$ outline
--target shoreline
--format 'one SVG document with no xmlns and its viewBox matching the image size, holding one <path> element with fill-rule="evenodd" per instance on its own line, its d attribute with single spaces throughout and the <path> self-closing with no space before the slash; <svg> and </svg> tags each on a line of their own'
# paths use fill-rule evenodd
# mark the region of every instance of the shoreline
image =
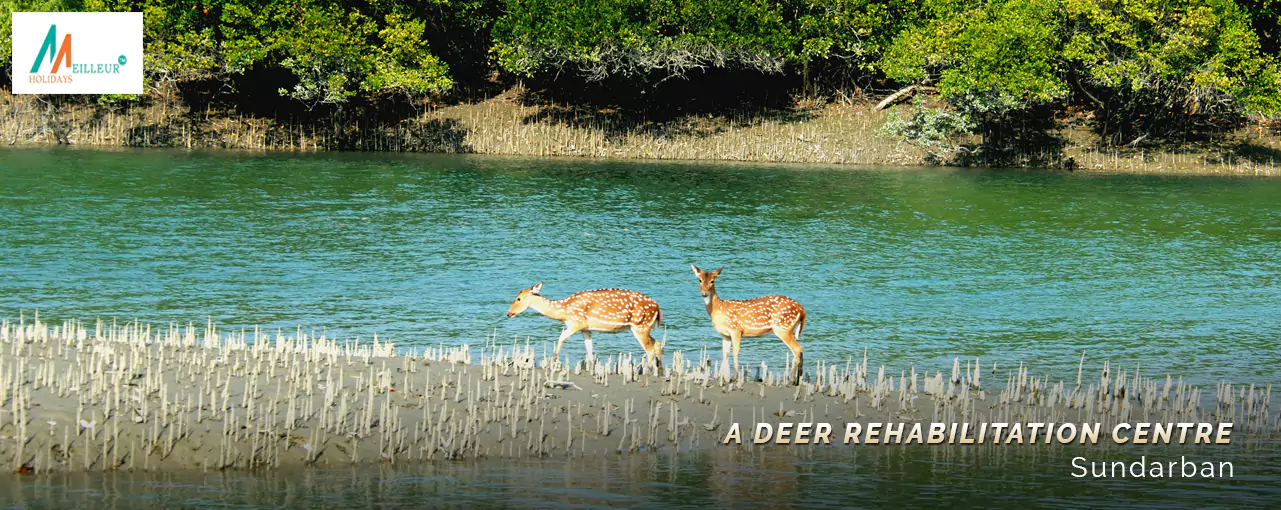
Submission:
<svg viewBox="0 0 1281 510">
<path fill-rule="evenodd" d="M 54 326 L 38 321 L 0 322 L 0 463 L 17 473 L 129 470 L 241 470 L 426 463 L 448 459 L 582 457 L 706 451 L 713 448 L 754 450 L 749 437 L 757 423 L 827 422 L 837 426 L 852 422 L 979 424 L 989 422 L 1100 423 L 1104 439 L 1119 422 L 1233 422 L 1233 439 L 1274 438 L 1281 432 L 1270 411 L 1270 388 L 1219 386 L 1215 394 L 1165 378 L 1149 379 L 1104 368 L 1097 376 L 1080 374 L 1076 383 L 1039 378 L 1022 368 L 991 376 L 958 360 L 952 372 L 887 374 L 864 361 L 807 366 L 807 381 L 798 387 L 784 384 L 785 367 L 743 367 L 746 375 L 733 381 L 705 353 L 694 360 L 679 352 L 665 353 L 665 377 L 643 370 L 641 359 L 625 354 L 570 365 L 549 359 L 534 345 L 488 339 L 481 345 L 445 346 L 406 351 L 389 342 L 355 343 L 293 333 L 221 333 L 215 326 L 85 325 L 73 321 Z M 742 424 L 744 444 L 730 447 L 721 444 L 734 423 Z M 1016 446 L 984 444 L 967 447 L 1000 448 Z M 834 441 L 832 447 L 859 448 Z"/>
<path fill-rule="evenodd" d="M 904 172 L 921 171 L 939 171 L 954 172 L 977 171 L 1076 173 L 1085 176 L 1101 177 L 1110 175 L 1125 176 L 1244 178 L 1272 179 L 1281 176 L 1281 166 L 1275 174 L 1204 172 L 1151 172 L 1116 170 L 1071 170 L 1058 168 L 957 166 L 953 165 L 881 165 L 846 163 L 825 163 L 785 161 L 627 158 L 618 157 L 606 158 L 560 155 L 496 154 L 399 151 L 306 150 L 279 148 L 157 147 L 40 144 L 10 145 L 8 149 L 27 150 L 66 150 L 138 152 L 169 151 L 185 154 L 199 153 L 212 154 L 275 155 L 333 155 L 337 154 L 364 155 L 472 157 L 490 160 L 497 158 L 511 158 L 515 160 L 561 160 L 599 164 L 622 163 L 641 165 L 701 165 L 734 166 L 749 169 L 780 169 L 804 171 L 809 168 L 820 168 L 824 170 Z"/>
<path fill-rule="evenodd" d="M 366 117 L 358 113 L 347 118 L 307 122 L 284 121 L 229 111 L 194 112 L 182 104 L 112 107 L 83 104 L 42 105 L 37 99 L 4 92 L 0 93 L 0 131 L 10 147 L 74 146 L 197 149 L 231 149 L 274 152 L 408 152 L 541 157 L 570 157 L 604 161 L 791 164 L 822 164 L 902 168 L 993 168 L 1084 172 L 1094 174 L 1281 176 L 1274 154 L 1281 149 L 1281 137 L 1251 137 L 1248 126 L 1222 144 L 1151 148 L 1098 147 L 1090 142 L 1088 130 L 1077 122 L 1064 122 L 1056 132 L 1065 142 L 1063 149 L 1043 148 L 1029 152 L 991 155 L 955 152 L 938 159 L 918 147 L 874 134 L 889 115 L 899 115 L 899 106 L 876 112 L 869 104 L 813 107 L 780 113 L 771 111 L 744 112 L 715 116 L 689 116 L 657 122 L 622 118 L 607 110 L 589 112 L 552 105 L 531 105 L 521 102 L 513 90 L 478 102 L 437 106 L 396 120 Z"/>
</svg>

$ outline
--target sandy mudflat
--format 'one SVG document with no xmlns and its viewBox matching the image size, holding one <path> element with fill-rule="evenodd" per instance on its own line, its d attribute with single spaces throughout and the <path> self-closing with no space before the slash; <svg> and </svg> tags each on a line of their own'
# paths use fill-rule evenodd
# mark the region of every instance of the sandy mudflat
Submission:
<svg viewBox="0 0 1281 510">
<path fill-rule="evenodd" d="M 745 376 L 732 383 L 714 360 L 667 352 L 664 378 L 641 369 L 641 359 L 626 355 L 563 364 L 544 357 L 543 347 L 499 342 L 405 352 L 389 343 L 350 343 L 292 333 L 222 333 L 210 327 L 168 327 L 25 323 L 6 322 L 0 326 L 0 462 L 20 472 L 121 469 L 233 469 L 414 462 L 475 457 L 626 455 L 646 452 L 718 448 L 731 423 L 740 422 L 746 443 L 756 422 L 828 422 L 838 443 L 846 422 L 1005 422 L 1102 422 L 1138 422 L 1236 421 L 1234 433 L 1276 433 L 1276 420 L 1268 421 L 1270 388 L 1220 388 L 1212 410 L 1202 408 L 1202 390 L 1166 378 L 1146 379 L 1121 372 L 1083 375 L 1083 381 L 1048 382 L 1013 367 L 993 371 L 959 359 L 952 373 L 884 373 L 861 360 L 807 366 L 807 381 L 799 387 L 785 384 L 782 367 L 744 367 Z"/>
</svg>

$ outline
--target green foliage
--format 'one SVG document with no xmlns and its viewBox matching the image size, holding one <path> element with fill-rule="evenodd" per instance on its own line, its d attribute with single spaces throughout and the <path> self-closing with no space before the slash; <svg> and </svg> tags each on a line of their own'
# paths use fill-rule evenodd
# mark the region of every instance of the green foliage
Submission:
<svg viewBox="0 0 1281 510">
<path fill-rule="evenodd" d="M 522 75 L 575 69 L 594 81 L 611 75 L 638 76 L 656 72 L 673 76 L 704 67 L 751 69 L 764 72 L 781 72 L 787 64 L 803 64 L 816 60 L 834 60 L 864 72 L 874 72 L 885 49 L 899 32 L 918 25 L 934 15 L 937 0 L 685 0 L 505 0 L 505 14 L 497 21 L 493 52 L 501 68 Z"/>
<path fill-rule="evenodd" d="M 1281 76 L 1276 58 L 1281 0 L 771 0 L 201 0 L 0 0 L 0 11 L 142 11 L 145 18 L 146 78 L 149 89 L 173 90 L 173 85 L 251 83 L 264 75 L 276 80 L 263 87 L 310 107 L 376 101 L 390 97 L 421 98 L 450 90 L 463 74 L 474 83 L 496 69 L 520 76 L 575 74 L 590 82 L 619 77 L 647 85 L 708 68 L 808 76 L 811 70 L 882 89 L 914 84 L 933 85 L 957 119 L 923 109 L 888 131 L 933 144 L 935 135 L 960 128 L 962 117 L 985 137 L 1027 128 L 1031 116 L 1049 120 L 1053 111 L 1072 101 L 1093 103 L 1103 136 L 1118 140 L 1231 126 L 1245 115 L 1281 115 Z M 9 23 L 0 24 L 0 63 L 11 64 Z"/>
<path fill-rule="evenodd" d="M 923 99 L 918 94 L 913 101 L 913 107 L 907 118 L 893 116 L 876 131 L 876 135 L 897 138 L 937 152 L 949 152 L 954 148 L 950 141 L 958 136 L 971 134 L 977 125 L 966 113 L 941 108 L 926 106 Z"/>
<path fill-rule="evenodd" d="M 425 23 L 396 12 L 385 13 L 380 19 L 330 3 L 322 8 L 303 9 L 294 16 L 295 23 L 283 24 L 270 32 L 269 42 L 260 46 L 248 43 L 237 46 L 251 58 L 261 59 L 259 51 L 278 58 L 281 66 L 291 71 L 300 81 L 292 90 L 281 89 L 280 93 L 308 103 L 344 103 L 362 91 L 372 96 L 383 94 L 400 94 L 411 96 L 447 90 L 451 84 L 446 66 L 430 53 L 423 39 Z M 236 14 L 237 21 L 250 12 Z"/>
<path fill-rule="evenodd" d="M 766 0 L 699 1 L 646 0 L 506 0 L 506 15 L 497 21 L 493 52 L 499 65 L 505 70 L 522 75 L 573 68 L 595 81 L 611 75 L 637 76 L 656 71 L 678 74 L 700 67 L 738 67 L 770 72 L 780 72 L 784 61 L 794 56 L 797 41 L 783 4 Z"/>
<path fill-rule="evenodd" d="M 963 102 L 968 97 L 995 97 L 991 105 L 1008 105 L 1013 108 L 1063 98 L 1070 91 L 1061 77 L 1061 64 L 1058 60 L 1060 42 L 1058 28 L 1061 11 L 1057 0 L 1005 0 L 958 9 L 940 9 L 944 14 L 930 23 L 905 31 L 895 39 L 885 56 L 883 64 L 887 76 L 903 82 L 937 82 L 941 94 L 953 101 Z"/>
<path fill-rule="evenodd" d="M 427 20 L 411 10 L 409 4 L 376 0 L 366 3 L 329 0 L 267 1 L 222 0 L 139 1 L 99 0 L 76 2 L 6 0 L 0 8 L 27 10 L 141 11 L 144 15 L 145 66 L 148 83 L 176 82 L 226 79 L 257 67 L 278 67 L 290 71 L 298 81 L 291 89 L 281 89 L 279 93 L 311 105 L 345 103 L 358 95 L 373 99 L 389 95 L 416 97 L 446 91 L 453 85 L 448 66 L 432 53 L 426 42 Z M 443 7 L 448 1 L 416 3 L 415 8 Z M 11 49 L 3 57 L 10 58 Z"/>
<path fill-rule="evenodd" d="M 177 80 L 208 79 L 242 73 L 256 65 L 277 66 L 289 70 L 299 81 L 292 89 L 280 89 L 281 94 L 311 104 L 341 104 L 362 93 L 374 98 L 381 95 L 421 96 L 446 90 L 452 85 L 447 66 L 432 54 L 424 41 L 425 21 L 404 13 L 404 7 L 395 3 L 359 5 L 335 1 L 315 0 L 255 2 L 215 1 L 206 3 L 179 2 L 145 12 L 157 17 L 159 28 L 149 40 L 149 54 L 157 56 L 151 72 Z"/>
<path fill-rule="evenodd" d="M 1261 51 L 1267 54 L 1276 55 L 1281 45 L 1281 30 L 1278 26 L 1279 17 L 1281 17 L 1281 0 L 1239 0 L 1238 4 L 1245 13 L 1249 16 L 1252 28 L 1259 38 Z"/>
<path fill-rule="evenodd" d="M 1261 53 L 1259 39 L 1246 12 L 1230 0 L 1065 0 L 1068 34 L 1062 57 L 1084 77 L 1087 84 L 1127 96 L 1156 96 L 1169 107 L 1181 106 L 1188 114 L 1239 109 L 1247 113 L 1273 113 L 1281 111 L 1281 100 L 1278 96 L 1279 79 L 1274 56 Z"/>
<path fill-rule="evenodd" d="M 985 133 L 996 132 L 993 128 L 1035 108 L 1081 95 L 1095 102 L 1112 125 L 1112 135 L 1161 134 L 1183 124 L 1169 120 L 1178 114 L 1201 115 L 1225 128 L 1240 114 L 1281 112 L 1281 82 L 1274 57 L 1261 51 L 1258 33 L 1253 30 L 1251 17 L 1231 0 L 998 0 L 992 2 L 934 9 L 938 17 L 898 34 L 881 62 L 887 77 L 906 83 L 936 82 L 941 95 L 985 126 Z"/>
<path fill-rule="evenodd" d="M 145 96 L 141 95 L 127 94 L 100 94 L 97 98 L 96 103 L 101 106 L 112 107 L 116 107 L 139 101 Z"/>
<path fill-rule="evenodd" d="M 0 66 L 9 67 L 12 63 L 12 12 L 45 12 L 74 10 L 72 3 L 64 0 L 0 0 Z"/>
<path fill-rule="evenodd" d="M 797 6 L 801 14 L 796 23 L 801 45 L 798 52 L 801 60 L 820 59 L 840 59 L 864 71 L 876 71 L 882 55 L 897 35 L 906 30 L 916 27 L 935 16 L 937 7 L 947 7 L 928 0 L 807 0 Z"/>
</svg>

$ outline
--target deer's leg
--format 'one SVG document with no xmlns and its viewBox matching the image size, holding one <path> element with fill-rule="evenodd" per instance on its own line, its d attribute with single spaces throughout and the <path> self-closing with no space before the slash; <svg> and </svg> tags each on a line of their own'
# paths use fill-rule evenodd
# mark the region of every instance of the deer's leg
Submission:
<svg viewBox="0 0 1281 510">
<path fill-rule="evenodd" d="M 652 338 L 648 330 L 645 335 L 650 338 L 651 345 L 653 345 L 653 353 L 656 365 L 657 375 L 662 378 L 664 372 L 663 367 L 663 360 L 662 345 L 656 340 Z"/>
<path fill-rule="evenodd" d="M 728 373 L 729 369 L 729 353 L 731 349 L 731 339 L 729 335 L 722 335 L 722 370 Z"/>
<path fill-rule="evenodd" d="M 591 338 L 591 332 L 588 330 L 583 330 L 582 333 L 584 337 L 586 356 L 589 359 L 593 357 L 593 346 Z"/>
<path fill-rule="evenodd" d="M 579 325 L 571 323 L 566 323 L 566 329 L 562 331 L 555 349 L 553 357 L 559 360 L 559 352 L 567 338 L 568 338 L 582 329 Z"/>
<path fill-rule="evenodd" d="M 779 326 L 773 330 L 778 337 L 788 346 L 792 353 L 794 358 L 793 375 L 793 380 L 794 384 L 799 385 L 804 371 L 803 352 L 803 348 L 795 337 L 791 328 L 784 329 L 783 327 Z"/>
<path fill-rule="evenodd" d="M 741 344 L 742 332 L 736 332 L 731 336 L 732 350 L 734 363 L 733 367 L 735 380 L 740 376 L 739 367 L 739 353 Z"/>
</svg>

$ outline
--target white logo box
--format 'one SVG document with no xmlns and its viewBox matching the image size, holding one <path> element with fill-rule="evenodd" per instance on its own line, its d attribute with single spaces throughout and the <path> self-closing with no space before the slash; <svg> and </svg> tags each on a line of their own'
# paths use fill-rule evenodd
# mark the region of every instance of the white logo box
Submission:
<svg viewBox="0 0 1281 510">
<path fill-rule="evenodd" d="M 12 12 L 12 81 L 14 94 L 143 94 L 143 16 L 141 12 Z"/>
</svg>

